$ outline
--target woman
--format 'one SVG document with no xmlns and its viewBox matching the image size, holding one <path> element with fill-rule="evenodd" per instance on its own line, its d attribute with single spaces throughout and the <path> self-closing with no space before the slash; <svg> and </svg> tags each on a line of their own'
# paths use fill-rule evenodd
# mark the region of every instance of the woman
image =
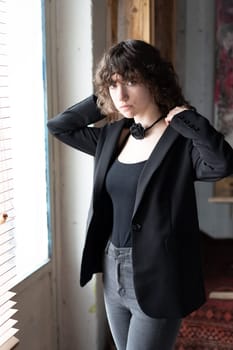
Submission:
<svg viewBox="0 0 233 350">
<path fill-rule="evenodd" d="M 205 300 L 200 257 L 199 232 L 194 184 L 197 180 L 214 181 L 233 173 L 233 150 L 220 134 L 184 99 L 171 64 L 162 58 L 158 50 L 145 42 L 137 40 L 126 40 L 112 47 L 103 57 L 97 70 L 95 80 L 96 94 L 75 105 L 48 122 L 49 131 L 64 143 L 95 157 L 95 166 L 93 198 L 89 214 L 86 242 L 84 247 L 81 271 L 81 285 L 84 286 L 96 272 L 103 272 L 105 305 L 110 326 L 117 350 L 172 350 L 182 318 L 202 305 Z M 88 127 L 108 115 L 114 116 L 118 112 L 120 119 L 102 127 Z"/>
</svg>

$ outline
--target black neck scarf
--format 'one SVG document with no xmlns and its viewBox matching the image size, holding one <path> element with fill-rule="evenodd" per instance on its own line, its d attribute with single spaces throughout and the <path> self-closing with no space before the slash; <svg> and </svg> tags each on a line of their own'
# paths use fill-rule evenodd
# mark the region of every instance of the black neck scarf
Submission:
<svg viewBox="0 0 233 350">
<path fill-rule="evenodd" d="M 133 123 L 130 127 L 130 133 L 134 138 L 139 140 L 144 138 L 147 131 L 153 127 L 155 125 L 161 120 L 165 117 L 163 116 L 162 116 L 159 118 L 154 122 L 149 127 L 145 128 L 140 124 L 142 123 L 137 123 L 133 122 Z"/>
</svg>

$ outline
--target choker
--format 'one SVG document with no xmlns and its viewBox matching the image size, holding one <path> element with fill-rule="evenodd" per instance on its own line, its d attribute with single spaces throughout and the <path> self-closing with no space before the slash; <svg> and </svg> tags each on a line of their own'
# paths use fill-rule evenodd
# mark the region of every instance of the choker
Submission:
<svg viewBox="0 0 233 350">
<path fill-rule="evenodd" d="M 162 116 L 156 120 L 153 124 L 146 128 L 145 128 L 140 124 L 142 123 L 136 123 L 134 122 L 130 127 L 130 134 L 136 139 L 143 139 L 145 137 L 145 133 L 161 120 L 165 117 Z"/>
</svg>

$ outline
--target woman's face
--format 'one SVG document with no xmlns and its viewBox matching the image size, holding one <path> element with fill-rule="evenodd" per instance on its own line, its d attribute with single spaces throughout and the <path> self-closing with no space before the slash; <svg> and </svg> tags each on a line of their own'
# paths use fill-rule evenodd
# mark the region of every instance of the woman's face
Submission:
<svg viewBox="0 0 233 350">
<path fill-rule="evenodd" d="M 144 117 L 151 108 L 154 108 L 155 105 L 154 100 L 149 90 L 145 85 L 141 83 L 137 83 L 136 81 L 127 81 L 123 80 L 119 74 L 114 74 L 112 77 L 112 81 L 109 87 L 109 92 L 112 100 L 115 107 L 124 117 L 129 118 L 138 117 L 136 118 Z"/>
</svg>

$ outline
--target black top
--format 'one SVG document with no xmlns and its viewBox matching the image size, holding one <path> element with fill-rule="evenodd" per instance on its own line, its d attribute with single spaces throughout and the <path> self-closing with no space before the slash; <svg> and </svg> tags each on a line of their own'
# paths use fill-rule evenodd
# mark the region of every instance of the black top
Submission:
<svg viewBox="0 0 233 350">
<path fill-rule="evenodd" d="M 117 247 L 131 247 L 132 243 L 130 230 L 131 222 L 136 194 L 138 179 L 146 161 L 142 161 L 137 163 L 122 163 L 118 160 L 116 160 L 111 167 L 108 172 L 106 179 L 106 188 L 111 198 L 113 205 L 113 227 L 111 239 L 112 243 Z"/>
</svg>

